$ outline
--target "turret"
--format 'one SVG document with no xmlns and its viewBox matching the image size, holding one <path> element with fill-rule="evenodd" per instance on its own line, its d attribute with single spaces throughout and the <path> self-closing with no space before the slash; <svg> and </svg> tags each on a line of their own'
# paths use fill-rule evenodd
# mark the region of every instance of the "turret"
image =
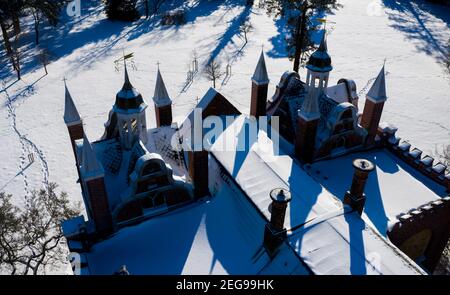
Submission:
<svg viewBox="0 0 450 295">
<path fill-rule="evenodd" d="M 385 75 L 385 69 L 383 64 L 383 66 L 372 86 L 366 96 L 366 100 L 361 120 L 361 126 L 366 129 L 367 133 L 366 141 L 366 145 L 373 145 L 374 143 L 382 113 L 385 102 L 387 98 L 386 94 Z"/>
<path fill-rule="evenodd" d="M 263 50 L 261 54 L 260 56 L 254 73 L 252 77 L 252 87 L 251 98 L 250 115 L 256 118 L 260 116 L 266 116 L 267 97 L 269 80 L 266 67 Z"/>
<path fill-rule="evenodd" d="M 172 102 L 170 96 L 169 96 L 162 77 L 159 68 L 158 68 L 156 84 L 153 99 L 155 107 L 155 111 L 157 127 L 164 126 L 170 126 L 172 123 Z"/>
<path fill-rule="evenodd" d="M 82 155 L 80 171 L 83 188 L 83 193 L 87 194 L 87 200 L 89 200 L 89 206 L 87 209 L 91 218 L 92 218 L 99 236 L 105 236 L 112 232 L 113 228 L 113 224 L 104 178 L 105 175 L 103 167 L 97 158 L 93 148 L 85 134 L 83 140 Z"/>
<path fill-rule="evenodd" d="M 332 70 L 331 59 L 327 51 L 326 35 L 324 34 L 319 47 L 311 56 L 306 66 L 307 70 L 306 87 L 307 92 L 303 102 L 298 112 L 296 136 L 295 141 L 295 152 L 300 161 L 305 162 L 312 162 L 314 157 L 316 137 L 318 125 L 320 119 L 319 100 L 320 96 L 323 95 L 328 83 L 329 72 Z"/>
<path fill-rule="evenodd" d="M 121 90 L 117 94 L 115 103 L 112 111 L 117 117 L 117 128 L 122 147 L 127 150 L 131 149 L 135 143 L 140 139 L 143 143 L 147 143 L 147 133 L 145 109 L 147 108 L 147 104 L 144 101 L 141 94 L 133 87 L 129 79 L 126 64 L 124 65 L 125 71 L 125 81 Z"/>
<path fill-rule="evenodd" d="M 84 133 L 82 120 L 74 103 L 70 93 L 67 86 L 66 82 L 64 82 L 65 86 L 65 99 L 64 120 L 68 130 L 71 142 L 72 147 L 76 159 L 75 145 L 75 141 L 79 139 L 83 138 Z"/>
</svg>

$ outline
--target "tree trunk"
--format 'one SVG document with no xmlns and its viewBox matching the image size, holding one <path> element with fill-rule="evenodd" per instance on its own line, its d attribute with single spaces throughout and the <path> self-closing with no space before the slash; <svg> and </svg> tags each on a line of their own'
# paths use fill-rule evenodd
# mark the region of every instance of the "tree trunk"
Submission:
<svg viewBox="0 0 450 295">
<path fill-rule="evenodd" d="M 13 18 L 13 22 L 14 34 L 17 35 L 21 33 L 21 29 L 19 17 L 16 14 Z"/>
<path fill-rule="evenodd" d="M 4 42 L 7 54 L 10 55 L 12 54 L 12 49 L 11 44 L 9 38 L 9 37 L 6 26 L 2 21 L 0 24 L 0 25 L 2 32 Z"/>
<path fill-rule="evenodd" d="M 302 11 L 297 22 L 295 46 L 295 50 L 294 61 L 293 71 L 297 72 L 298 73 L 299 71 L 301 55 L 302 55 L 302 50 L 305 34 L 306 26 L 306 22 L 305 20 L 307 11 L 307 7 L 308 6 L 304 5 L 302 7 Z"/>
<path fill-rule="evenodd" d="M 39 45 L 39 21 L 40 23 L 39 15 L 37 11 L 35 11 L 34 10 L 33 15 L 35 21 L 34 23 L 35 37 L 35 41 L 36 45 Z"/>
<path fill-rule="evenodd" d="M 149 15 L 149 5 L 148 1 L 150 0 L 144 0 L 145 4 L 145 11 L 146 19 L 148 19 Z"/>
</svg>

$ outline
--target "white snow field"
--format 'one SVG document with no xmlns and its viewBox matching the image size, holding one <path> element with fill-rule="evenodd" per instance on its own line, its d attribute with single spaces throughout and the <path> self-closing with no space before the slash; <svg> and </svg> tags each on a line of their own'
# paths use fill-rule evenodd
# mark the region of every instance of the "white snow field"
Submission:
<svg viewBox="0 0 450 295">
<path fill-rule="evenodd" d="M 63 14 L 61 22 L 56 28 L 43 28 L 40 48 L 47 48 L 53 58 L 46 76 L 42 67 L 36 64 L 32 18 L 24 26 L 23 44 L 24 72 L 22 80 L 15 82 L 16 78 L 2 48 L 0 52 L 0 191 L 14 194 L 16 202 L 20 202 L 24 195 L 50 181 L 57 182 L 62 190 L 67 191 L 74 201 L 82 201 L 68 133 L 63 120 L 64 102 L 63 76 L 67 78 L 67 83 L 85 125 L 85 130 L 91 140 L 100 138 L 110 109 L 123 83 L 123 68 L 116 71 L 114 61 L 126 53 L 134 53 L 135 70 L 130 71 L 131 82 L 142 94 L 148 104 L 147 119 L 150 128 L 156 126 L 152 99 L 158 62 L 168 90 L 172 97 L 175 120 L 180 123 L 212 84 L 199 72 L 192 83 L 185 88 L 187 72 L 196 50 L 200 69 L 209 59 L 217 57 L 225 65 L 231 63 L 231 77 L 224 82 L 219 81 L 217 89 L 245 113 L 249 111 L 251 77 L 263 45 L 270 79 L 269 95 L 273 94 L 282 72 L 292 69 L 292 64 L 285 56 L 282 30 L 284 26 L 282 21 L 274 21 L 260 8 L 245 8 L 245 0 L 205 1 L 186 1 L 187 24 L 177 27 L 159 26 L 158 18 L 147 20 L 141 19 L 133 23 L 111 22 L 106 19 L 99 1 L 81 0 L 81 17 L 75 18 Z M 382 119 L 399 127 L 399 135 L 426 152 L 432 152 L 436 147 L 450 142 L 450 80 L 441 63 L 450 34 L 450 8 L 418 1 L 411 3 L 407 0 L 342 0 L 343 8 L 328 16 L 328 46 L 334 68 L 330 75 L 330 86 L 342 78 L 355 79 L 360 95 L 360 112 L 363 106 L 365 92 L 386 58 L 388 99 Z M 249 18 L 255 28 L 249 35 L 249 41 L 243 49 L 244 40 L 239 35 L 239 24 L 243 18 Z M 29 166 L 27 155 L 32 152 L 36 161 Z"/>
</svg>

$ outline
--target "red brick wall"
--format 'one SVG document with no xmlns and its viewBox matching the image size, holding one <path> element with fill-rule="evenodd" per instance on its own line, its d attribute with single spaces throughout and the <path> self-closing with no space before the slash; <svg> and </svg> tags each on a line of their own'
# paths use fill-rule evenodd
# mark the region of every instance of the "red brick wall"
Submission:
<svg viewBox="0 0 450 295">
<path fill-rule="evenodd" d="M 75 150 L 75 140 L 82 139 L 84 135 L 84 132 L 82 123 L 80 121 L 80 123 L 75 125 L 67 126 L 71 142 L 73 151 L 76 157 Z"/>
<path fill-rule="evenodd" d="M 117 215 L 117 222 L 127 221 L 127 220 L 141 216 L 143 212 L 140 199 L 135 199 L 125 204 Z"/>
<path fill-rule="evenodd" d="M 383 110 L 384 102 L 378 103 L 377 104 L 367 99 L 365 103 L 363 114 L 361 120 L 361 126 L 367 130 L 368 134 L 366 140 L 366 145 L 370 145 L 374 144 L 374 140 L 377 133 L 379 124 Z"/>
<path fill-rule="evenodd" d="M 450 236 L 450 197 L 446 197 L 413 210 L 409 213 L 399 217 L 397 222 L 388 233 L 389 239 L 398 247 L 402 250 L 402 244 L 414 235 L 424 230 L 429 229 L 432 233 L 431 238 L 424 252 L 425 260 L 422 265 L 428 270 L 432 272 L 436 266 Z"/>
<path fill-rule="evenodd" d="M 314 157 L 315 147 L 315 142 L 318 125 L 319 119 L 309 121 L 305 121 L 302 117 L 298 117 L 297 122 L 297 131 L 295 141 L 295 151 L 297 158 L 303 162 L 312 162 Z"/>
<path fill-rule="evenodd" d="M 97 231 L 101 235 L 106 235 L 112 232 L 113 227 L 111 214 L 104 181 L 103 177 L 90 180 L 86 181 L 86 186 L 88 191 L 91 208 L 94 221 Z"/>
<path fill-rule="evenodd" d="M 155 106 L 155 112 L 157 124 L 157 127 L 164 126 L 170 126 L 172 123 L 172 105 L 169 105 L 160 107 Z"/>
<path fill-rule="evenodd" d="M 335 135 L 323 142 L 316 152 L 316 157 L 321 158 L 319 157 L 324 157 L 330 155 L 333 149 L 337 147 L 336 144 L 340 137 L 342 137 L 345 141 L 344 147 L 348 149 L 349 148 L 355 147 L 363 144 L 364 138 L 356 133 L 357 132 L 349 132 L 339 136 Z"/>
<path fill-rule="evenodd" d="M 252 83 L 251 94 L 251 98 L 250 115 L 255 117 L 257 118 L 260 116 L 266 116 L 267 98 L 268 88 L 268 84 L 258 85 L 256 83 Z"/>
<path fill-rule="evenodd" d="M 205 196 L 209 194 L 208 183 L 208 151 L 188 151 L 189 169 L 189 175 L 192 181 L 194 188 L 194 198 L 200 198 Z"/>
</svg>

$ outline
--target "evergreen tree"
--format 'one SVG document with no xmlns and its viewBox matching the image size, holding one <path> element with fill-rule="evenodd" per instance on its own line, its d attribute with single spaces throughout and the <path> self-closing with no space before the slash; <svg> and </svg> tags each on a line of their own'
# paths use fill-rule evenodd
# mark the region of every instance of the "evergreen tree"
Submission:
<svg viewBox="0 0 450 295">
<path fill-rule="evenodd" d="M 116 20 L 129 21 L 133 21 L 139 18 L 139 14 L 136 7 L 137 0 L 104 0 L 105 4 L 105 8 L 106 14 L 109 19 Z"/>
<path fill-rule="evenodd" d="M 314 13 L 321 12 L 330 13 L 334 8 L 335 10 L 343 6 L 337 3 L 337 0 L 266 0 L 267 13 L 275 18 L 282 17 L 287 17 L 287 29 L 289 30 L 289 34 L 286 40 L 286 46 L 289 58 L 294 60 L 293 70 L 298 72 L 300 65 L 303 64 L 309 54 L 314 48 L 314 44 L 311 38 L 312 32 L 318 29 L 318 25 L 312 19 Z"/>
<path fill-rule="evenodd" d="M 66 0 L 48 0 L 44 1 L 40 0 L 25 0 L 25 5 L 31 12 L 33 16 L 34 20 L 35 40 L 36 44 L 39 44 L 39 27 L 42 20 L 45 19 L 49 22 L 49 24 L 54 26 L 58 23 L 60 15 L 61 8 L 70 1 Z"/>
<path fill-rule="evenodd" d="M 20 32 L 20 28 L 19 19 L 20 15 L 23 13 L 24 5 L 25 0 L 13 0 L 15 1 L 7 0 L 0 0 L 0 25 L 4 42 L 5 48 L 8 55 L 11 55 L 13 51 L 10 40 L 10 37 L 8 31 L 11 26 L 14 26 L 14 31 L 16 35 Z"/>
</svg>

